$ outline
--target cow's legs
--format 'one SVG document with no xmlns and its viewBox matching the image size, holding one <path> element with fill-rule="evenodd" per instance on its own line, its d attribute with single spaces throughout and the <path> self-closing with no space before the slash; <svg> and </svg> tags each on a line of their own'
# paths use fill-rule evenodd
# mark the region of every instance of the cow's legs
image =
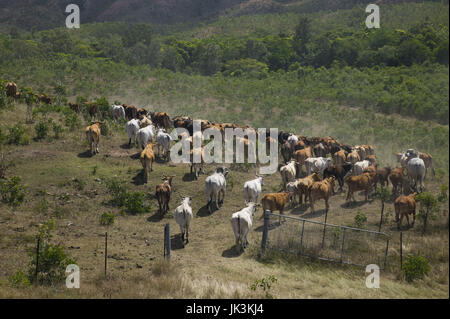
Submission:
<svg viewBox="0 0 450 319">
<path fill-rule="evenodd" d="M 404 214 L 406 215 L 406 219 L 408 224 L 408 228 L 410 228 L 409 217 L 409 213 L 406 213 L 408 214 Z"/>
</svg>

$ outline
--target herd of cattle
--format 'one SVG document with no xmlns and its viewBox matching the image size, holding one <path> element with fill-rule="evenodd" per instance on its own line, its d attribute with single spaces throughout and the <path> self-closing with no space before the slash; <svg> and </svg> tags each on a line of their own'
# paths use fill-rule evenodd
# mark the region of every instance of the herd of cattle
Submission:
<svg viewBox="0 0 450 319">
<path fill-rule="evenodd" d="M 231 215 L 231 223 L 235 236 L 237 250 L 243 250 L 248 244 L 247 235 L 252 226 L 254 213 L 260 205 L 265 210 L 277 211 L 282 215 L 286 205 L 298 205 L 306 205 L 308 200 L 312 212 L 316 201 L 323 199 L 328 212 L 330 198 L 336 194 L 335 184 L 337 180 L 340 192 L 347 184 L 347 193 L 346 202 L 355 201 L 355 192 L 363 191 L 367 202 L 371 190 L 377 189 L 378 183 L 388 186 L 392 184 L 393 193 L 396 198 L 394 203 L 396 214 L 397 227 L 400 228 L 403 218 L 406 217 L 409 225 L 409 215 L 413 214 L 415 221 L 415 196 L 424 189 L 424 179 L 428 169 L 434 174 L 432 155 L 412 149 L 396 154 L 399 165 L 395 168 L 378 166 L 375 150 L 372 145 L 352 145 L 344 144 L 331 137 L 308 137 L 280 131 L 278 137 L 279 152 L 284 161 L 278 166 L 284 188 L 276 193 L 261 194 L 265 176 L 258 176 L 254 179 L 244 183 L 244 194 L 245 208 Z M 188 134 L 179 134 L 179 139 L 188 139 L 191 144 L 191 155 L 190 172 L 196 180 L 203 169 L 203 163 L 192 163 L 192 157 L 196 151 L 204 155 L 204 148 L 192 149 L 193 131 L 193 120 L 185 115 L 172 118 L 165 112 L 149 112 L 143 108 L 124 104 L 111 106 L 111 115 L 115 120 L 126 119 L 125 129 L 128 135 L 128 145 L 137 143 L 142 149 L 139 158 L 143 168 L 145 182 L 153 169 L 156 155 L 168 161 L 172 138 L 168 131 L 171 127 L 187 129 Z M 213 200 L 217 210 L 223 202 L 226 194 L 228 168 L 219 165 L 214 173 L 205 179 L 205 188 L 208 212 L 212 213 Z M 184 196 L 180 205 L 175 210 L 174 216 L 180 227 L 183 243 L 188 242 L 189 228 L 192 218 L 191 198 Z M 172 184 L 173 176 L 163 175 L 163 182 L 156 186 L 155 196 L 159 205 L 159 212 L 163 215 L 169 211 L 169 202 L 173 189 Z M 86 135 L 92 155 L 97 154 L 103 122 L 95 121 L 85 129 Z M 223 134 L 226 128 L 253 129 L 248 126 L 240 126 L 233 123 L 216 123 L 200 119 L 201 131 L 210 128 L 215 128 Z M 83 105 L 92 117 L 97 116 L 96 104 L 87 102 Z M 82 106 L 69 102 L 69 108 L 79 113 Z M 14 90 L 7 86 L 7 95 L 17 96 L 17 86 Z M 248 140 L 243 138 L 246 156 L 248 147 Z M 266 130 L 266 143 L 273 142 Z"/>
</svg>

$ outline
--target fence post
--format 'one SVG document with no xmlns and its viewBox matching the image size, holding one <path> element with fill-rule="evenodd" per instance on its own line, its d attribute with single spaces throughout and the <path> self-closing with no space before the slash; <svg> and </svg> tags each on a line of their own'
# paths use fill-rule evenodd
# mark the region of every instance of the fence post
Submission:
<svg viewBox="0 0 450 319">
<path fill-rule="evenodd" d="M 170 236 L 170 224 L 167 223 L 165 226 L 164 231 L 164 257 L 170 260 L 171 249 Z"/>
<path fill-rule="evenodd" d="M 107 252 L 108 236 L 108 232 L 105 232 L 105 251 L 104 258 L 105 256 L 104 263 L 104 272 L 106 278 L 107 275 Z"/>
<path fill-rule="evenodd" d="M 304 233 L 305 220 L 303 220 L 302 225 L 301 237 L 300 244 L 299 256 L 301 256 L 302 252 L 303 243 Z"/>
<path fill-rule="evenodd" d="M 402 232 L 400 232 L 400 267 L 402 270 L 402 251 L 403 243 L 402 245 L 403 239 Z"/>
<path fill-rule="evenodd" d="M 264 213 L 264 226 L 263 230 L 261 246 L 261 250 L 262 254 L 264 254 L 266 246 L 268 234 L 268 229 L 270 217 L 270 211 L 268 210 L 267 209 Z"/>
<path fill-rule="evenodd" d="M 40 236 L 37 236 L 37 240 L 36 257 L 36 262 L 35 277 L 35 281 L 37 284 L 38 280 L 38 272 L 39 260 L 39 256 L 40 240 Z"/>
<path fill-rule="evenodd" d="M 344 248 L 345 242 L 345 238 L 346 230 L 344 227 L 343 232 L 342 240 L 341 249 L 341 253 L 340 260 L 342 264 L 343 261 Z"/>
<path fill-rule="evenodd" d="M 323 248 L 324 248 L 325 240 L 326 225 L 327 217 L 328 209 L 326 209 L 325 216 L 324 227 L 323 232 L 322 247 Z"/>
<path fill-rule="evenodd" d="M 389 236 L 387 239 L 386 249 L 385 253 L 384 266 L 383 270 L 386 269 L 387 261 L 388 250 L 389 244 Z"/>
</svg>

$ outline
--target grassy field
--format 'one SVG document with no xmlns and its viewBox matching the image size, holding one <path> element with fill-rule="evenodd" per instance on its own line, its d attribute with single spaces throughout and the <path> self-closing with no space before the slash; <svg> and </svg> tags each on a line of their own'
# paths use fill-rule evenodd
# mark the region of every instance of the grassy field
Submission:
<svg viewBox="0 0 450 319">
<path fill-rule="evenodd" d="M 254 176 L 253 169 L 248 172 L 237 170 L 231 171 L 225 201 L 222 208 L 209 216 L 205 207 L 204 174 L 196 181 L 192 180 L 187 165 L 156 163 L 146 185 L 142 183 L 141 166 L 135 156 L 140 150 L 126 147 L 127 137 L 122 125 L 111 125 L 111 135 L 101 137 L 99 156 L 89 157 L 83 127 L 72 131 L 65 131 L 60 139 L 49 138 L 22 146 L 3 145 L 2 150 L 8 163 L 7 176 L 19 175 L 27 186 L 25 204 L 15 209 L 0 203 L 0 297 L 5 298 L 130 298 L 361 298 L 448 298 L 448 244 L 448 205 L 444 203 L 430 224 L 426 236 L 421 235 L 422 221 L 418 219 L 414 228 L 404 231 L 404 254 L 412 253 L 424 255 L 433 267 L 427 277 L 410 283 L 403 279 L 399 266 L 399 233 L 396 229 L 392 200 L 388 202 L 386 208 L 387 219 L 382 229 L 391 237 L 388 266 L 381 274 L 380 289 L 366 289 L 364 268 L 282 256 L 269 252 L 262 258 L 258 256 L 263 222 L 261 208 L 255 216 L 255 224 L 249 236 L 250 248 L 240 256 L 235 253 L 234 238 L 230 223 L 231 214 L 243 207 L 242 185 Z M 81 268 L 81 289 L 69 290 L 63 286 L 18 288 L 9 284 L 8 277 L 20 269 L 27 271 L 29 264 L 28 250 L 33 249 L 38 225 L 54 217 L 57 227 L 52 241 L 62 244 Z M 361 210 L 368 218 L 365 228 L 376 230 L 379 222 L 380 202 L 373 199 L 364 204 L 363 195 L 356 195 L 359 202 L 348 207 L 344 206 L 345 192 L 333 196 L 327 222 L 340 225 L 353 224 L 356 213 Z M 123 180 L 130 189 L 147 193 L 146 203 L 152 207 L 144 214 L 134 215 L 124 214 L 117 208 L 110 206 L 106 183 L 111 178 Z M 395 165 L 393 153 L 408 148 L 409 144 L 402 140 L 400 145 L 391 139 L 374 139 L 378 134 L 354 136 L 350 132 L 340 137 L 342 142 L 357 143 L 370 142 L 375 144 L 376 152 L 383 164 Z M 208 112 L 198 109 L 186 109 L 169 95 L 160 96 L 152 95 L 158 106 L 174 115 L 181 111 L 213 120 L 225 120 L 228 113 L 217 112 L 216 101 L 208 99 L 195 100 L 196 105 L 208 105 Z M 179 229 L 172 216 L 173 209 L 178 205 L 180 194 L 192 196 L 194 217 L 189 244 L 182 248 L 180 242 Z M 174 193 L 170 205 L 171 211 L 162 219 L 157 213 L 157 202 L 152 196 L 156 184 L 160 183 L 162 174 L 174 174 Z M 329 114 L 312 110 L 308 114 L 311 127 L 300 132 L 310 135 L 333 135 L 347 118 L 325 121 Z M 443 144 L 435 157 L 441 171 L 435 179 L 426 178 L 425 184 L 428 191 L 437 193 L 440 185 L 448 183 L 448 144 Z M 0 118 L 0 126 L 5 128 L 16 123 L 25 123 L 25 105 L 16 105 L 13 110 L 2 111 Z M 325 204 L 317 203 L 315 213 L 297 208 L 289 209 L 286 214 L 323 222 Z M 272 275 L 278 278 L 269 295 L 249 289 L 255 281 Z M 170 266 L 163 261 L 163 229 L 167 222 L 171 228 L 172 257 Z M 377 114 L 371 123 L 382 123 L 386 121 L 419 127 L 428 127 L 427 123 Z M 266 178 L 263 192 L 278 191 L 281 179 L 277 172 Z M 108 252 L 108 279 L 103 278 L 104 256 L 104 231 L 109 233 Z M 104 211 L 116 215 L 116 222 L 108 228 L 100 225 L 100 216 Z M 110 101 L 118 98 L 129 103 L 140 102 L 132 99 L 134 92 L 129 91 L 127 96 L 109 96 Z M 26 125 L 27 135 L 34 137 L 34 125 Z M 364 118 L 362 111 L 354 110 L 353 118 Z M 61 113 L 49 113 L 54 120 L 60 119 Z M 252 124 L 252 118 L 242 114 L 245 120 Z M 332 106 L 330 111 L 339 112 L 339 106 Z M 419 136 L 420 131 L 412 131 L 413 138 Z M 432 151 L 438 150 L 439 144 L 430 146 Z M 211 173 L 215 166 L 207 166 L 207 173 Z M 262 122 L 255 118 L 255 126 Z"/>
</svg>

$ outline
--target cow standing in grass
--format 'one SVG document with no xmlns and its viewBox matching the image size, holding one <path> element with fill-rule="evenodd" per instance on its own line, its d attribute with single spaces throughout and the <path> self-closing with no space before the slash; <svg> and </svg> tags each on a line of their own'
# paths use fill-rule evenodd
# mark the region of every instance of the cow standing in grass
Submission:
<svg viewBox="0 0 450 319">
<path fill-rule="evenodd" d="M 100 139 L 102 122 L 98 122 L 91 123 L 93 124 L 87 127 L 86 127 L 85 131 L 88 142 L 90 146 L 91 155 L 93 155 L 97 153 L 99 153 L 98 146 Z"/>
<path fill-rule="evenodd" d="M 171 194 L 173 189 L 172 184 L 172 180 L 174 176 L 167 176 L 163 175 L 163 183 L 160 184 L 156 186 L 155 196 L 158 202 L 159 206 L 159 212 L 163 215 L 169 211 L 169 205 Z"/>
<path fill-rule="evenodd" d="M 227 168 L 222 167 L 218 167 L 213 175 L 208 176 L 205 181 L 205 185 L 207 204 L 208 210 L 211 215 L 212 211 L 211 206 L 213 200 L 215 199 L 216 208 L 219 209 L 219 204 L 223 203 L 226 191 L 226 177 L 229 172 Z M 222 194 L 222 200 L 220 200 L 220 194 Z"/>
<path fill-rule="evenodd" d="M 262 187 L 264 184 L 264 177 L 262 176 L 258 176 L 257 174 L 257 178 L 249 181 L 245 182 L 244 187 L 244 198 L 246 206 L 249 202 L 258 203 L 259 198 L 261 195 L 262 191 Z"/>
<path fill-rule="evenodd" d="M 235 236 L 235 241 L 236 245 L 237 253 L 239 253 L 245 249 L 249 244 L 247 237 L 248 233 L 252 226 L 253 222 L 253 217 L 256 210 L 258 204 L 253 202 L 249 202 L 246 207 L 239 211 L 232 214 L 231 221 L 232 228 Z"/>
<path fill-rule="evenodd" d="M 413 227 L 415 222 L 416 208 L 416 202 L 415 197 L 419 194 L 415 192 L 407 196 L 400 196 L 396 199 L 394 203 L 396 218 L 397 225 L 397 229 L 400 230 L 401 224 L 404 216 L 405 217 L 406 217 L 408 224 L 408 229 L 410 226 L 409 219 L 409 215 L 413 214 L 413 218 L 412 227 Z"/>
<path fill-rule="evenodd" d="M 144 149 L 140 154 L 140 161 L 143 167 L 144 171 L 144 175 L 145 183 L 147 183 L 148 179 L 148 175 L 150 171 L 153 171 L 152 165 L 155 160 L 155 157 L 153 149 L 154 144 L 152 143 L 148 143 Z"/>
<path fill-rule="evenodd" d="M 191 222 L 193 218 L 191 203 L 191 197 L 184 197 L 180 205 L 175 209 L 174 213 L 174 217 L 180 228 L 181 235 L 182 239 L 182 246 L 184 247 L 189 241 L 189 230 Z"/>
</svg>

